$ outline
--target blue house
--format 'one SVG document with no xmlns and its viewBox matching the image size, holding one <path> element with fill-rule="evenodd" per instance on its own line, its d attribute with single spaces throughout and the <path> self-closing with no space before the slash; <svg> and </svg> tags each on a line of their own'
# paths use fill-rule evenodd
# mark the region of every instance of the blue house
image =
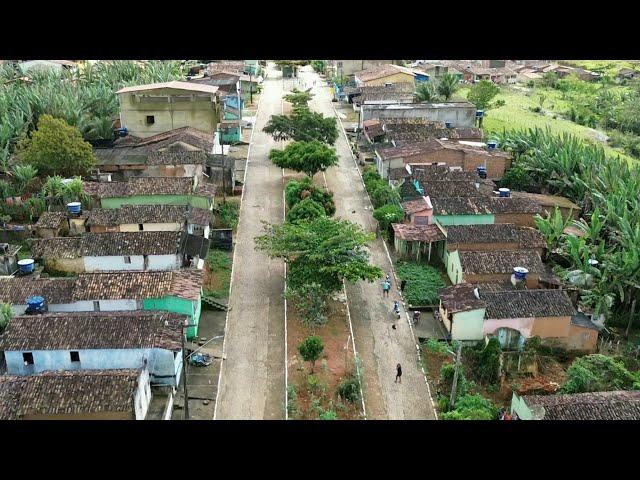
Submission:
<svg viewBox="0 0 640 480">
<path fill-rule="evenodd" d="M 20 376 L 37 374 L 47 371 L 134 369 L 148 368 L 151 385 L 178 387 L 182 367 L 183 326 L 187 323 L 187 316 L 157 311 L 144 311 L 119 312 L 63 313 L 19 316 L 13 318 L 0 337 L 0 350 L 4 351 L 7 374 Z"/>
</svg>

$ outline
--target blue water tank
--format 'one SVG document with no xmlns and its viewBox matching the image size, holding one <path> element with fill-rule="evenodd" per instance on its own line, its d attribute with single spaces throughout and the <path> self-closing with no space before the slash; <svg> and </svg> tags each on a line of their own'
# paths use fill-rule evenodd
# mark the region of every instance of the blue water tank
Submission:
<svg viewBox="0 0 640 480">
<path fill-rule="evenodd" d="M 489 141 L 491 142 L 487 142 L 487 146 L 489 150 L 492 150 L 496 148 L 497 146 L 497 142 L 493 141 Z"/>
<path fill-rule="evenodd" d="M 71 202 L 67 204 L 68 209 L 70 213 L 76 215 L 81 213 L 82 207 L 81 202 Z"/>
<path fill-rule="evenodd" d="M 123 127 L 121 128 L 119 128 L 118 131 L 120 137 L 124 137 L 127 136 L 128 132 L 127 128 Z"/>
<path fill-rule="evenodd" d="M 34 270 L 35 264 L 33 259 L 22 259 L 24 260 L 19 260 L 18 263 L 19 269 L 21 273 L 26 274 L 32 273 Z"/>
<path fill-rule="evenodd" d="M 447 128 L 452 128 L 453 126 L 452 122 L 447 122 L 449 121 L 445 122 L 446 129 Z"/>
<path fill-rule="evenodd" d="M 32 309 L 37 310 L 42 310 L 44 303 L 45 299 L 41 296 L 39 296 L 35 295 L 37 296 L 32 296 L 28 298 L 27 298 L 26 302 L 28 306 Z"/>
<path fill-rule="evenodd" d="M 529 270 L 523 267 L 514 267 L 514 269 L 513 269 L 516 280 L 520 280 L 521 281 L 526 279 L 526 276 Z"/>
<path fill-rule="evenodd" d="M 482 110 L 477 110 L 475 116 L 477 117 L 475 118 L 480 118 L 484 116 L 484 111 Z"/>
<path fill-rule="evenodd" d="M 499 193 L 499 196 L 503 198 L 511 197 L 510 196 L 510 189 L 506 188 L 500 188 L 498 189 Z"/>
</svg>

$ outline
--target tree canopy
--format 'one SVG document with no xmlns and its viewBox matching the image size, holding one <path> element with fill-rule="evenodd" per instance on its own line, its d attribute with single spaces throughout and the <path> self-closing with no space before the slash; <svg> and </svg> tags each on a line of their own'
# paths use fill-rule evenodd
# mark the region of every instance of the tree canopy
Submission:
<svg viewBox="0 0 640 480">
<path fill-rule="evenodd" d="M 78 130 L 70 126 L 63 120 L 45 114 L 40 117 L 37 130 L 32 133 L 31 137 L 20 141 L 18 148 L 18 157 L 23 163 L 31 165 L 42 175 L 57 174 L 68 177 L 78 175 L 85 175 L 95 163 L 91 145 L 83 140 L 82 136 Z"/>
<path fill-rule="evenodd" d="M 490 103 L 496 95 L 500 92 L 500 88 L 491 81 L 483 80 L 472 86 L 467 97 L 467 99 L 479 109 L 487 110 L 494 106 Z"/>
<path fill-rule="evenodd" d="M 317 141 L 305 142 L 307 141 L 298 141 L 290 144 L 283 150 L 274 149 L 270 151 L 269 157 L 274 164 L 282 168 L 287 168 L 306 173 L 310 178 L 320 171 L 324 171 L 338 163 L 338 158 L 335 149 L 332 148 L 321 142 Z"/>
<path fill-rule="evenodd" d="M 284 96 L 284 100 L 292 104 L 294 109 L 304 108 L 308 107 L 308 102 L 312 99 L 313 95 L 312 93 L 305 91 L 300 91 L 294 88 L 290 93 Z"/>
<path fill-rule="evenodd" d="M 327 216 L 333 216 L 336 210 L 333 198 L 333 194 L 313 184 L 312 180 L 308 176 L 300 180 L 292 180 L 288 182 L 285 188 L 285 201 L 288 208 L 293 209 L 296 204 L 304 199 L 309 198 L 322 205 Z"/>
<path fill-rule="evenodd" d="M 304 339 L 298 346 L 298 350 L 300 354 L 304 360 L 311 363 L 311 373 L 313 373 L 315 363 L 320 357 L 324 349 L 324 345 L 322 341 L 319 337 L 315 336 L 309 336 Z"/>
<path fill-rule="evenodd" d="M 317 218 L 327 216 L 324 208 L 321 204 L 310 198 L 306 198 L 296 204 L 287 214 L 287 221 L 293 223 L 304 221 L 311 221 Z"/>
<path fill-rule="evenodd" d="M 435 85 L 429 81 L 421 82 L 417 87 L 414 95 L 416 102 L 432 102 L 436 101 L 438 96 Z"/>
<path fill-rule="evenodd" d="M 264 132 L 271 135 L 277 141 L 287 140 L 291 139 L 295 141 L 310 141 L 317 140 L 332 145 L 337 141 L 338 133 L 336 119 L 332 117 L 325 118 L 322 114 L 314 112 L 304 108 L 295 111 L 291 116 L 281 115 L 275 115 L 271 116 L 268 123 L 263 129 Z"/>
<path fill-rule="evenodd" d="M 563 393 L 578 393 L 619 390 L 640 390 L 640 378 L 627 370 L 622 362 L 618 361 L 611 357 L 599 354 L 594 354 L 578 358 L 573 362 L 567 371 L 568 379 L 562 389 Z"/>
<path fill-rule="evenodd" d="M 365 245 L 376 237 L 372 234 L 366 233 L 356 224 L 343 220 L 334 220 L 322 217 L 311 222 L 295 223 L 285 223 L 281 225 L 265 225 L 266 234 L 255 238 L 257 248 L 267 252 L 270 257 L 286 259 L 290 267 L 288 279 L 292 289 L 309 282 L 316 282 L 327 292 L 339 291 L 342 287 L 342 279 L 353 282 L 361 280 L 373 281 L 383 275 L 381 269 L 369 263 L 370 255 Z"/>
</svg>

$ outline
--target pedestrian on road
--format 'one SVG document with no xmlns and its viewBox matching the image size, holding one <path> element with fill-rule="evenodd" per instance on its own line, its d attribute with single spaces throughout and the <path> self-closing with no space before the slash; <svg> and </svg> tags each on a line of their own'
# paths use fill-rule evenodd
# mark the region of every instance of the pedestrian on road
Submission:
<svg viewBox="0 0 640 480">
<path fill-rule="evenodd" d="M 404 292 L 404 290 L 406 286 L 407 281 L 403 279 L 400 284 L 400 288 L 401 292 Z"/>
<path fill-rule="evenodd" d="M 417 325 L 419 322 L 420 316 L 420 312 L 418 311 L 414 311 L 413 317 L 413 321 L 414 325 Z"/>
<path fill-rule="evenodd" d="M 387 274 L 385 279 L 387 283 L 388 282 L 391 286 L 392 281 L 391 283 L 391 278 L 390 274 Z"/>
<path fill-rule="evenodd" d="M 388 297 L 391 286 L 389 282 L 385 281 L 382 283 L 383 293 L 383 297 Z"/>
<path fill-rule="evenodd" d="M 398 301 L 394 301 L 393 310 L 398 319 L 400 319 L 400 306 Z"/>
<path fill-rule="evenodd" d="M 397 372 L 395 380 L 394 384 L 395 383 L 401 383 L 401 381 L 402 371 L 401 364 L 398 363 L 396 368 Z"/>
</svg>

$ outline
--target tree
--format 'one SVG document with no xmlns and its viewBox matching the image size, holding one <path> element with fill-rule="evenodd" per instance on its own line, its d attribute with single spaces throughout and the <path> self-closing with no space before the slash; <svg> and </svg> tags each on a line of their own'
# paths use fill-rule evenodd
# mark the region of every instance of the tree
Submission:
<svg viewBox="0 0 640 480">
<path fill-rule="evenodd" d="M 309 336 L 304 339 L 298 346 L 298 350 L 300 354 L 304 360 L 311 363 L 311 372 L 313 375 L 315 363 L 321 356 L 324 349 L 324 345 L 322 341 L 319 337 L 315 336 Z"/>
<path fill-rule="evenodd" d="M 634 389 L 634 383 L 639 381 L 634 375 L 625 368 L 623 363 L 605 355 L 597 354 L 593 354 L 578 358 L 573 362 L 567 371 L 568 379 L 562 389 L 563 393 L 577 393 L 622 390 L 640 389 L 640 385 L 636 384 Z"/>
<path fill-rule="evenodd" d="M 310 177 L 305 177 L 299 181 L 295 180 L 289 181 L 285 188 L 285 201 L 288 208 L 291 209 L 298 203 L 304 199 L 309 198 L 322 205 L 327 216 L 333 216 L 336 210 L 333 198 L 333 194 L 313 184 Z"/>
<path fill-rule="evenodd" d="M 285 298 L 290 299 L 296 308 L 302 314 L 302 323 L 308 327 L 313 329 L 316 327 L 326 324 L 328 320 L 326 313 L 326 298 L 327 294 L 320 284 L 312 282 L 301 285 L 296 288 L 292 288 L 288 287 L 285 293 Z"/>
<path fill-rule="evenodd" d="M 450 73 L 446 73 L 441 76 L 436 88 L 437 93 L 447 102 L 453 95 L 457 89 L 459 83 L 459 79 L 454 75 Z"/>
<path fill-rule="evenodd" d="M 398 206 L 394 204 L 387 204 L 374 210 L 373 216 L 379 223 L 381 231 L 387 231 L 392 223 L 401 223 L 404 219 L 404 211 Z"/>
<path fill-rule="evenodd" d="M 287 214 L 287 222 L 293 223 L 303 221 L 311 221 L 317 218 L 327 216 L 324 208 L 321 204 L 310 198 L 306 198 L 295 205 Z"/>
<path fill-rule="evenodd" d="M 335 150 L 323 143 L 318 141 L 304 142 L 306 141 L 298 141 L 290 144 L 283 150 L 274 149 L 270 151 L 269 157 L 274 164 L 282 168 L 287 168 L 306 173 L 309 177 L 313 177 L 318 171 L 324 171 L 338 163 L 338 158 Z"/>
<path fill-rule="evenodd" d="M 546 72 L 540 81 L 541 85 L 548 87 L 555 88 L 559 78 L 556 72 Z"/>
<path fill-rule="evenodd" d="M 338 136 L 336 119 L 332 117 L 325 118 L 322 114 L 311 111 L 307 109 L 299 109 L 290 116 L 280 115 L 275 115 L 271 116 L 268 123 L 263 129 L 264 132 L 270 134 L 277 141 L 285 141 L 291 139 L 295 141 L 310 141 L 317 140 L 330 145 L 334 144 Z"/>
<path fill-rule="evenodd" d="M 11 305 L 7 303 L 0 302 L 0 333 L 5 329 L 13 315 L 13 311 Z"/>
<path fill-rule="evenodd" d="M 297 223 L 285 223 L 281 225 L 265 225 L 266 234 L 255 238 L 256 248 L 267 252 L 271 258 L 284 258 L 290 267 L 288 281 L 293 289 L 311 282 L 318 283 L 328 293 L 341 290 L 343 280 L 354 282 L 361 280 L 373 281 L 382 276 L 382 269 L 368 263 L 370 255 L 365 245 L 376 237 L 372 234 L 366 233 L 356 224 L 343 220 L 334 220 L 322 217 L 311 222 Z"/>
<path fill-rule="evenodd" d="M 425 82 L 421 82 L 417 87 L 414 96 L 416 102 L 433 102 L 437 100 L 437 94 L 435 85 L 432 82 L 429 81 Z"/>
<path fill-rule="evenodd" d="M 323 60 L 312 60 L 311 63 L 313 70 L 317 73 L 324 73 L 326 66 L 326 62 Z"/>
<path fill-rule="evenodd" d="M 494 106 L 491 102 L 496 95 L 500 92 L 500 88 L 491 81 L 482 80 L 471 87 L 467 99 L 476 106 L 477 109 L 488 110 Z"/>
<path fill-rule="evenodd" d="M 284 96 L 284 100 L 292 104 L 294 109 L 307 108 L 309 102 L 313 96 L 310 92 L 300 91 L 294 88 L 291 93 Z"/>
<path fill-rule="evenodd" d="M 15 182 L 17 183 L 19 192 L 24 193 L 33 180 L 37 177 L 38 172 L 36 168 L 31 165 L 14 165 L 11 174 Z"/>
<path fill-rule="evenodd" d="M 377 185 L 376 185 L 372 192 L 370 192 L 371 201 L 374 207 L 375 208 L 379 208 L 387 204 L 392 203 L 400 199 L 398 192 L 384 181 Z"/>
<path fill-rule="evenodd" d="M 18 148 L 18 157 L 23 163 L 33 165 L 41 175 L 54 174 L 65 176 L 84 175 L 95 163 L 91 145 L 84 141 L 79 131 L 67 124 L 64 120 L 56 119 L 49 115 L 42 115 L 38 122 L 38 129 L 32 133 L 31 137 L 20 141 Z"/>
<path fill-rule="evenodd" d="M 498 409 L 487 399 L 477 394 L 473 395 L 466 395 L 459 397 L 456 403 L 455 409 L 442 415 L 442 420 L 493 420 L 497 418 Z"/>
</svg>

